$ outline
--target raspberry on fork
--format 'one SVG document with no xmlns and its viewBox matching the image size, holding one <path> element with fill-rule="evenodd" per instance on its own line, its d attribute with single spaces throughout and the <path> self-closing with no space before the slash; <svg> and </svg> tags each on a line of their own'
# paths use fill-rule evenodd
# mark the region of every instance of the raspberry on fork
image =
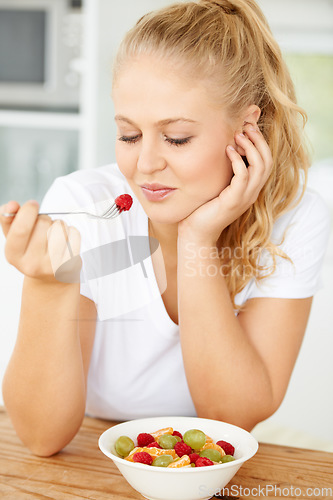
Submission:
<svg viewBox="0 0 333 500">
<path fill-rule="evenodd" d="M 115 203 L 122 213 L 122 211 L 127 211 L 131 208 L 133 201 L 132 197 L 128 194 L 124 194 L 119 196 L 115 199 Z"/>
</svg>

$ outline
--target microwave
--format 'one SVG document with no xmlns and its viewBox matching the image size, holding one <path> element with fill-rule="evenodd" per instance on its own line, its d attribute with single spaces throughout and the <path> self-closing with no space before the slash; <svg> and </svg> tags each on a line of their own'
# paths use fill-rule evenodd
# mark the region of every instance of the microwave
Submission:
<svg viewBox="0 0 333 500">
<path fill-rule="evenodd" d="M 82 63 L 82 33 L 83 23 L 82 0 L 0 0 L 0 108 L 22 109 L 63 110 L 77 110 L 79 106 L 79 99 Z"/>
</svg>

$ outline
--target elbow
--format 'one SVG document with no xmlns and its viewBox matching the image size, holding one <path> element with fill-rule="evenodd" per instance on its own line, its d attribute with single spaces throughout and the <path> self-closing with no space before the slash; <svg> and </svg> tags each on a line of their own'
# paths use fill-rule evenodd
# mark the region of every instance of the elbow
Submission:
<svg viewBox="0 0 333 500">
<path fill-rule="evenodd" d="M 69 428 L 65 434 L 62 429 L 57 428 L 40 430 L 28 435 L 20 436 L 25 446 L 30 450 L 33 455 L 45 458 L 50 457 L 58 453 L 70 443 L 79 430 L 81 424 L 81 423 Z"/>
<path fill-rule="evenodd" d="M 56 454 L 62 450 L 62 447 L 57 446 L 53 447 L 51 447 L 47 445 L 43 445 L 39 443 L 34 443 L 26 446 L 28 447 L 28 448 L 32 454 L 38 457 L 47 458 L 48 458 Z"/>
<path fill-rule="evenodd" d="M 60 449 L 54 449 L 46 447 L 42 447 L 38 445 L 36 446 L 32 445 L 34 446 L 28 446 L 28 447 L 32 454 L 36 456 L 36 457 L 47 458 L 51 457 L 54 455 L 55 455 L 61 451 Z"/>
<path fill-rule="evenodd" d="M 249 432 L 258 424 L 273 415 L 278 408 L 280 404 L 278 404 L 271 399 L 264 400 L 263 398 L 260 404 L 249 404 L 249 402 L 242 404 L 233 405 L 228 407 L 218 407 L 212 408 L 209 412 L 205 411 L 197 411 L 198 417 L 206 418 L 228 423 L 235 425 Z"/>
</svg>

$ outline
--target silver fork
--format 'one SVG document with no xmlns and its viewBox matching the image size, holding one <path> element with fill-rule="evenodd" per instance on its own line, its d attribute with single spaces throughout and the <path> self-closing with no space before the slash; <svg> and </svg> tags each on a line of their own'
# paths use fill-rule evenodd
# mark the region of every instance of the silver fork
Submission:
<svg viewBox="0 0 333 500">
<path fill-rule="evenodd" d="M 94 214 L 90 212 L 85 211 L 73 212 L 48 212 L 40 213 L 37 215 L 86 215 L 93 218 L 102 219 L 112 219 L 118 216 L 124 209 L 120 207 L 115 203 L 114 203 L 109 207 L 101 214 Z M 15 217 L 16 213 L 2 213 L 1 215 L 5 217 Z"/>
</svg>

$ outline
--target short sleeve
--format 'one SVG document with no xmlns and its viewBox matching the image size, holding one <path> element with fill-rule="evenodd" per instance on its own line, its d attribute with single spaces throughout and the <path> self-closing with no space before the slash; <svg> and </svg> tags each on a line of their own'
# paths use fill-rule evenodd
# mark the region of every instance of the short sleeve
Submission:
<svg viewBox="0 0 333 500">
<path fill-rule="evenodd" d="M 321 197 L 313 191 L 307 190 L 300 203 L 291 211 L 283 215 L 275 224 L 271 240 L 288 256 L 290 260 L 280 257 L 276 257 L 276 268 L 273 274 L 260 280 L 253 280 L 250 284 L 246 294 L 246 299 L 258 297 L 293 298 L 304 298 L 313 296 L 322 285 L 321 278 L 321 270 L 330 233 L 330 217 L 328 209 Z M 268 252 L 263 252 L 260 258 L 260 263 L 267 266 L 272 264 L 272 259 Z"/>
<path fill-rule="evenodd" d="M 40 211 L 48 213 L 53 212 L 78 211 L 82 209 L 93 202 L 89 199 L 87 191 L 84 186 L 77 182 L 70 176 L 60 177 L 55 180 L 45 195 L 41 204 Z M 63 220 L 70 226 L 74 226 L 79 231 L 81 238 L 81 242 L 80 255 L 86 250 L 90 249 L 92 244 L 89 240 L 89 232 L 87 230 L 85 217 L 55 214 L 57 215 L 49 216 L 53 219 L 59 219 Z M 85 279 L 84 261 L 83 263 L 80 278 L 80 294 L 93 301 L 93 296 L 90 285 Z"/>
</svg>

